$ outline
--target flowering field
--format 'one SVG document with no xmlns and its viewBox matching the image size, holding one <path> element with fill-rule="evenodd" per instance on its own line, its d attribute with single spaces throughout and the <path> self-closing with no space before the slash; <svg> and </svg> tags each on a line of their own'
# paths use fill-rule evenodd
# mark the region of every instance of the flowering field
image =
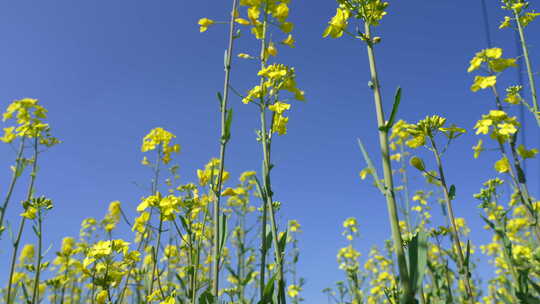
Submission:
<svg viewBox="0 0 540 304">
<path fill-rule="evenodd" d="M 0 60 L 3 108 L 1 141 L 4 173 L 0 178 L 0 303 L 117 303 L 235 303 L 239 304 L 332 303 L 444 304 L 449 303 L 540 303 L 540 179 L 539 160 L 540 113 L 537 88 L 540 68 L 538 4 L 521 0 L 479 1 L 458 7 L 455 3 L 403 3 L 379 0 L 342 0 L 314 3 L 286 0 L 247 0 L 146 3 L 128 0 L 77 4 L 64 0 L 55 5 L 23 2 L 0 6 L 7 14 L 1 31 L 8 46 Z"/>
</svg>

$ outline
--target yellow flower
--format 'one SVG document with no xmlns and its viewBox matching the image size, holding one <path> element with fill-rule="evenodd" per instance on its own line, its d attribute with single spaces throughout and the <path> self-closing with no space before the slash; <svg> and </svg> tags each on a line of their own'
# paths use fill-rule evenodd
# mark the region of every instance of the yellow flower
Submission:
<svg viewBox="0 0 540 304">
<path fill-rule="evenodd" d="M 328 26 L 323 33 L 323 37 L 340 38 L 343 34 L 343 32 L 346 28 L 348 24 L 348 20 L 350 17 L 350 13 L 347 9 L 341 8 L 337 8 L 336 14 L 330 21 Z"/>
<path fill-rule="evenodd" d="M 280 135 L 284 135 L 287 133 L 287 129 L 288 117 L 285 117 L 279 114 L 276 114 L 274 118 L 274 121 L 272 127 L 272 131 L 277 133 Z"/>
<path fill-rule="evenodd" d="M 359 176 L 360 174 L 361 179 L 364 180 L 367 176 L 368 174 L 372 174 L 372 170 L 368 167 L 365 168 L 361 170 Z"/>
<path fill-rule="evenodd" d="M 198 23 L 200 26 L 200 31 L 201 33 L 207 31 L 208 27 L 214 24 L 216 22 L 212 20 L 207 18 L 201 18 L 198 22 Z"/>
<path fill-rule="evenodd" d="M 101 290 L 96 296 L 96 300 L 97 304 L 103 304 L 107 303 L 108 298 L 108 294 L 106 290 Z"/>
<path fill-rule="evenodd" d="M 112 250 L 112 245 L 111 241 L 99 241 L 99 242 L 92 246 L 92 247 L 86 256 L 91 257 L 100 258 L 108 255 L 111 254 Z"/>
<path fill-rule="evenodd" d="M 507 16 L 505 16 L 503 21 L 501 23 L 499 27 L 499 29 L 501 29 L 505 28 L 510 27 L 511 23 L 511 18 Z"/>
<path fill-rule="evenodd" d="M 24 212 L 19 215 L 28 219 L 32 220 L 36 218 L 37 210 L 37 209 L 32 206 L 29 206 Z"/>
<path fill-rule="evenodd" d="M 475 159 L 478 158 L 481 152 L 484 151 L 483 145 L 483 141 L 480 139 L 475 147 L 474 145 L 473 147 L 474 153 L 474 157 Z"/>
<path fill-rule="evenodd" d="M 284 114 L 282 113 L 286 110 L 289 110 L 291 105 L 289 104 L 278 101 L 268 107 L 269 109 L 270 110 L 278 114 Z"/>
<path fill-rule="evenodd" d="M 225 189 L 221 194 L 221 196 L 233 196 L 238 194 L 233 190 L 235 189 L 233 189 L 229 187 L 230 188 Z"/>
<path fill-rule="evenodd" d="M 3 128 L 4 132 L 4 136 L 0 138 L 0 141 L 2 141 L 6 143 L 10 143 L 16 138 L 16 134 L 13 132 L 15 129 L 15 127 L 14 127 Z"/>
<path fill-rule="evenodd" d="M 410 147 L 411 148 L 417 148 L 423 146 L 425 143 L 425 136 L 421 135 L 418 135 L 411 139 L 406 142 L 406 145 Z"/>
<path fill-rule="evenodd" d="M 244 182 L 257 174 L 256 173 L 255 171 L 245 171 L 247 172 L 243 172 L 240 176 L 239 180 L 242 182 Z"/>
<path fill-rule="evenodd" d="M 235 22 L 242 25 L 248 25 L 251 23 L 247 20 L 242 18 L 237 18 L 236 17 Z"/>
<path fill-rule="evenodd" d="M 475 92 L 481 89 L 486 89 L 486 88 L 495 86 L 496 82 L 496 76 L 476 76 L 474 80 L 474 82 L 470 89 L 474 92 Z"/>
<path fill-rule="evenodd" d="M 500 48 L 491 48 L 489 49 L 485 49 L 481 51 L 476 53 L 472 60 L 470 61 L 470 65 L 467 71 L 471 72 L 479 68 L 483 62 L 488 62 L 495 59 L 499 59 L 502 55 L 502 49 Z"/>
<path fill-rule="evenodd" d="M 273 17 L 277 19 L 281 22 L 284 22 L 287 18 L 289 14 L 289 9 L 287 5 L 287 4 L 282 2 L 276 6 L 275 7 L 272 13 Z"/>
<path fill-rule="evenodd" d="M 282 41 L 283 44 L 287 45 L 292 48 L 296 47 L 294 45 L 295 41 L 292 35 L 290 33 L 287 38 Z"/>
<path fill-rule="evenodd" d="M 253 24 L 257 24 L 257 22 L 260 16 L 260 11 L 259 7 L 255 6 L 250 6 L 252 7 L 248 8 L 248 17 L 251 21 Z"/>
<path fill-rule="evenodd" d="M 266 52 L 267 54 L 275 57 L 278 53 L 277 48 L 276 48 L 274 43 L 272 42 L 270 42 L 268 47 L 267 48 Z"/>
<path fill-rule="evenodd" d="M 540 16 L 540 13 L 530 12 L 528 12 L 523 15 L 519 17 L 520 22 L 522 26 L 522 27 L 526 27 L 528 24 L 536 19 L 536 17 Z"/>
<path fill-rule="evenodd" d="M 178 144 L 172 145 L 170 144 L 173 138 L 177 137 L 170 132 L 167 131 L 162 128 L 158 127 L 151 130 L 143 139 L 143 143 L 141 149 L 142 152 L 152 151 L 161 146 L 161 150 L 159 150 L 161 157 L 161 161 L 166 164 L 169 163 L 170 159 L 172 153 L 177 153 L 180 151 L 180 147 Z"/>
<path fill-rule="evenodd" d="M 254 58 L 250 55 L 245 53 L 240 53 L 237 55 L 239 58 L 246 59 L 251 59 Z"/>
<path fill-rule="evenodd" d="M 517 132 L 517 131 L 516 127 L 512 124 L 508 123 L 501 123 L 497 125 L 498 131 L 501 135 L 511 135 Z"/>
<path fill-rule="evenodd" d="M 502 173 L 509 172 L 510 168 L 510 164 L 507 158 L 505 157 L 502 158 L 495 163 L 494 167 L 497 172 Z"/>
<path fill-rule="evenodd" d="M 300 286 L 292 284 L 288 286 L 288 293 L 289 297 L 294 298 L 298 296 L 301 290 Z"/>
<path fill-rule="evenodd" d="M 519 104 L 522 100 L 522 96 L 521 98 L 520 91 L 522 90 L 522 86 L 518 86 L 520 85 L 516 86 L 511 86 L 506 89 L 507 96 L 505 97 L 504 101 L 511 104 Z"/>
<path fill-rule="evenodd" d="M 491 60 L 489 61 L 488 65 L 491 70 L 495 72 L 501 72 L 508 68 L 509 67 L 515 67 L 517 66 L 515 58 L 497 58 L 499 59 Z"/>
<path fill-rule="evenodd" d="M 497 59 L 501 57 L 502 55 L 502 49 L 500 48 L 492 48 L 484 50 L 485 54 L 485 56 L 491 59 Z"/>
<path fill-rule="evenodd" d="M 298 221 L 296 220 L 293 220 L 289 221 L 289 231 L 294 232 L 300 232 L 301 227 Z"/>
<path fill-rule="evenodd" d="M 24 263 L 31 262 L 34 257 L 35 253 L 35 249 L 34 245 L 30 244 L 26 244 L 23 248 L 19 257 L 19 259 L 20 263 Z"/>
<path fill-rule="evenodd" d="M 346 228 L 356 227 L 358 225 L 357 220 L 357 219 L 353 217 L 348 217 L 343 223 L 343 227 Z"/>
</svg>

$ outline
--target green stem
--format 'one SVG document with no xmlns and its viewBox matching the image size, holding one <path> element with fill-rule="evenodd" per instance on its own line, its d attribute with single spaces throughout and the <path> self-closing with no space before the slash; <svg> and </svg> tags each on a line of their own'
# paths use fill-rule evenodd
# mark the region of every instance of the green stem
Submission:
<svg viewBox="0 0 540 304">
<path fill-rule="evenodd" d="M 13 192 L 16 182 L 21 174 L 22 173 L 18 171 L 21 170 L 22 160 L 22 154 L 23 156 L 25 138 L 23 137 L 21 140 L 18 152 L 17 153 L 16 161 L 15 165 L 15 169 L 12 175 L 12 179 L 10 183 L 6 197 L 0 211 L 0 238 L 4 230 L 3 221 L 7 212 L 7 208 Z"/>
<path fill-rule="evenodd" d="M 261 302 L 264 298 L 266 264 L 267 249 L 266 246 L 266 231 L 268 212 L 268 205 L 266 202 L 266 194 L 262 194 L 263 204 L 263 208 L 261 234 L 261 261 L 260 265 L 259 288 Z M 261 132 L 263 151 L 263 176 L 264 190 L 266 193 L 266 167 L 267 156 L 266 151 L 267 147 L 266 140 L 266 129 L 265 106 L 264 97 L 261 97 Z M 266 66 L 266 44 L 268 24 L 267 23 L 268 15 L 266 6 L 264 10 L 263 33 L 262 32 L 260 55 L 261 64 L 260 65 L 262 71 Z M 261 76 L 260 83 L 261 88 L 263 88 L 264 79 Z"/>
<path fill-rule="evenodd" d="M 261 143 L 263 150 L 263 166 L 262 170 L 264 194 L 265 205 L 263 209 L 263 246 L 264 246 L 266 235 L 266 218 L 269 214 L 271 227 L 272 239 L 277 269 L 278 295 L 278 303 L 286 303 L 284 288 L 283 261 L 283 252 L 280 252 L 278 237 L 277 225 L 275 217 L 275 210 L 273 204 L 273 194 L 271 188 L 271 179 L 270 175 L 271 165 L 271 133 L 267 131 L 268 129 L 267 125 L 266 112 L 267 105 L 262 96 L 261 105 Z M 260 56 L 261 60 L 261 70 L 265 68 L 266 64 L 266 41 L 268 22 L 268 5 L 266 5 L 263 26 L 263 34 L 261 46 L 261 52 Z M 264 78 L 261 76 L 261 87 L 263 87 Z M 260 287 L 264 290 L 264 284 Z"/>
<path fill-rule="evenodd" d="M 15 265 L 16 260 L 20 243 L 26 220 L 24 216 L 21 221 L 15 241 L 13 243 L 13 249 L 8 282 L 8 289 L 6 299 L 6 304 L 10 304 L 13 280 Z M 26 201 L 30 201 L 33 195 L 34 189 L 34 185 L 37 174 L 38 148 L 38 140 L 37 136 L 34 140 L 34 154 L 32 167 L 32 171 L 30 175 L 30 181 L 27 192 Z"/>
<path fill-rule="evenodd" d="M 155 281 L 158 262 L 158 255 L 161 242 L 161 238 L 163 226 L 163 217 L 160 213 L 160 219 L 157 238 L 156 243 L 155 249 L 153 251 L 154 253 L 152 274 L 150 284 L 150 289 L 147 295 L 151 295 L 153 291 L 154 281 Z M 160 291 L 163 298 L 165 298 L 165 296 L 162 289 L 160 287 Z"/>
<path fill-rule="evenodd" d="M 413 290 L 410 287 L 410 282 L 406 259 L 404 250 L 402 246 L 403 242 L 400 229 L 394 187 L 390 157 L 389 156 L 388 129 L 382 128 L 385 124 L 382 102 L 374 51 L 372 42 L 367 42 L 367 49 L 371 76 L 371 80 L 373 84 L 373 89 L 379 135 L 380 148 L 382 156 L 382 161 L 385 185 L 385 195 L 387 203 L 388 214 L 391 227 L 392 235 L 394 246 L 394 251 L 397 257 L 401 287 L 407 302 L 412 302 L 414 298 Z M 365 34 L 367 39 L 371 40 L 371 31 L 369 23 L 365 23 Z"/>
<path fill-rule="evenodd" d="M 38 230 L 37 228 L 38 234 L 38 248 L 36 266 L 36 273 L 34 281 L 32 301 L 32 304 L 38 303 L 39 301 L 39 283 L 41 271 L 42 251 L 42 217 L 41 206 L 38 206 Z"/>
<path fill-rule="evenodd" d="M 237 4 L 237 0 L 233 0 L 232 8 L 229 25 L 228 46 L 226 53 L 225 64 L 224 68 L 225 74 L 223 93 L 223 99 L 221 102 L 221 127 L 220 150 L 220 154 L 219 173 L 217 181 L 216 189 L 214 189 L 216 200 L 213 211 L 214 233 L 213 260 L 213 265 L 212 294 L 217 299 L 219 292 L 220 246 L 220 209 L 221 191 L 223 180 L 223 176 L 225 161 L 225 157 L 226 147 L 229 140 L 228 135 L 229 130 L 226 122 L 228 114 L 227 104 L 229 96 L 229 88 L 234 37 L 235 23 L 235 16 Z"/>
<path fill-rule="evenodd" d="M 468 265 L 465 262 L 465 257 L 462 250 L 461 243 L 451 200 L 444 173 L 442 162 L 439 151 L 432 137 L 429 137 L 436 161 L 439 174 L 439 179 L 444 196 L 445 204 L 447 209 L 447 213 L 450 222 L 452 239 L 457 252 L 458 266 L 466 289 L 467 297 L 471 304 L 474 304 L 474 297 L 471 285 Z"/>
<path fill-rule="evenodd" d="M 535 82 L 530 58 L 527 44 L 525 38 L 523 26 L 520 21 L 518 12 L 514 9 L 514 15 L 518 29 L 521 45 L 526 65 L 529 82 L 530 89 L 533 103 L 533 109 L 534 113 L 533 114 L 536 120 L 539 127 L 540 127 L 540 118 L 538 100 Z"/>
<path fill-rule="evenodd" d="M 68 282 L 69 263 L 69 256 L 70 255 L 66 256 L 66 260 L 64 274 L 64 283 L 62 287 L 60 304 L 64 304 L 65 294 L 66 288 L 68 284 L 69 280 Z"/>
</svg>

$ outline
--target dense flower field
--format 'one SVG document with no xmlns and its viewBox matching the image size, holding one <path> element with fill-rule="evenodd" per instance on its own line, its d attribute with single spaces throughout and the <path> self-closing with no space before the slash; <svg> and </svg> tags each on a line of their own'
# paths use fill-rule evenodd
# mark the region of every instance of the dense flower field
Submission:
<svg viewBox="0 0 540 304">
<path fill-rule="evenodd" d="M 0 253 L 8 266 L 0 272 L 6 283 L 0 290 L 1 303 L 165 303 L 259 303 L 304 303 L 303 291 L 307 283 L 298 268 L 299 257 L 308 254 L 300 250 L 302 226 L 297 220 L 280 221 L 281 202 L 273 198 L 281 190 L 273 185 L 272 171 L 275 166 L 272 151 L 287 134 L 291 109 L 304 102 L 309 106 L 309 92 L 305 92 L 294 67 L 280 63 L 279 50 L 296 47 L 295 25 L 289 18 L 291 0 L 232 0 L 229 20 L 219 21 L 210 16 L 200 18 L 198 25 L 202 35 L 218 32 L 227 37 L 222 88 L 216 97 L 219 108 L 219 137 L 215 144 L 215 157 L 195 172 L 197 179 L 190 182 L 181 180 L 176 158 L 182 150 L 174 134 L 160 126 L 148 131 L 140 143 L 141 165 L 149 169 L 150 188 L 136 207 L 112 201 L 104 217 L 84 219 L 78 236 L 66 236 L 60 246 L 51 249 L 44 241 L 46 215 L 55 212 L 53 200 L 39 192 L 41 155 L 52 153 L 62 142 L 48 122 L 48 110 L 37 98 L 23 98 L 11 102 L 4 111 L 2 142 L 13 147 L 15 157 L 10 166 L 11 182 L 3 187 L 0 211 L 0 239 L 11 246 Z M 335 15 L 329 19 L 320 39 L 353 39 L 367 51 L 357 56 L 369 63 L 370 80 L 367 88 L 373 95 L 372 111 L 377 123 L 370 131 L 378 136 L 378 146 L 366 146 L 359 138 L 358 145 L 365 167 L 359 174 L 359 182 L 370 183 L 386 204 L 388 216 L 384 221 L 392 233 L 387 240 L 362 255 L 357 246 L 361 231 L 370 231 L 354 217 L 343 216 L 342 235 L 347 246 L 336 249 L 338 267 L 343 279 L 322 291 L 331 303 L 393 303 L 397 304 L 430 303 L 540 303 L 540 201 L 535 197 L 525 169 L 527 161 L 537 156 L 539 149 L 522 144 L 523 122 L 511 113 L 512 108 L 522 107 L 535 129 L 540 127 L 540 115 L 536 85 L 537 76 L 527 42 L 528 27 L 539 15 L 532 4 L 523 0 L 503 0 L 499 5 L 506 15 L 498 26 L 501 31 L 516 31 L 522 56 L 510 57 L 499 46 L 482 49 L 471 55 L 467 72 L 475 77 L 469 87 L 472 92 L 490 92 L 493 102 L 468 132 L 440 115 L 429 115 L 414 123 L 400 119 L 402 89 L 397 87 L 389 108 L 384 108 L 378 57 L 377 48 L 385 34 L 377 31 L 393 4 L 379 0 L 338 0 Z M 470 236 L 470 227 L 454 206 L 458 198 L 459 182 L 448 178 L 445 156 L 465 135 L 478 137 L 469 154 L 480 160 L 487 150 L 498 155 L 492 166 L 493 175 L 474 196 L 484 228 L 491 234 L 491 243 L 477 244 Z M 236 107 L 253 107 L 258 114 L 254 139 L 260 146 L 261 167 L 234 177 L 227 167 L 233 125 L 243 118 L 234 115 Z M 231 75 L 236 72 L 233 57 L 239 65 L 256 65 L 258 73 L 251 75 L 250 90 L 241 93 L 231 85 Z M 527 76 L 524 83 L 502 87 L 498 79 L 523 63 Z M 495 271 L 491 277 L 481 277 L 474 254 L 489 259 Z M 412 187 L 409 181 L 413 173 L 422 176 L 423 188 Z M 17 204 L 14 198 L 15 189 L 24 189 L 23 203 Z M 237 52 L 235 46 L 241 42 L 250 46 L 249 51 Z M 118 232 L 121 226 L 132 229 L 129 238 Z M 433 208 L 442 209 L 442 216 L 433 216 Z M 24 234 L 31 235 L 29 243 L 22 243 Z"/>
</svg>

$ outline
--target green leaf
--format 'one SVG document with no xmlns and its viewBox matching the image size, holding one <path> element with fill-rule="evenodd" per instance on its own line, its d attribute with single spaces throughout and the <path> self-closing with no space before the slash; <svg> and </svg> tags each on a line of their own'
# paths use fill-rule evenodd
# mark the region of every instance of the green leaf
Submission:
<svg viewBox="0 0 540 304">
<path fill-rule="evenodd" d="M 390 130 L 392 127 L 394 123 L 397 112 L 398 109 L 401 101 L 402 91 L 402 90 L 399 86 L 394 97 L 394 102 L 391 113 L 389 119 L 387 123 L 387 130 Z"/>
<path fill-rule="evenodd" d="M 271 248 L 272 244 L 272 237 L 270 229 L 269 230 L 267 226 L 267 231 L 268 231 L 265 238 L 264 242 L 265 246 L 265 249 L 268 250 Z"/>
<path fill-rule="evenodd" d="M 220 110 L 223 103 L 223 98 L 221 92 L 217 92 L 217 97 L 220 104 Z"/>
<path fill-rule="evenodd" d="M 456 191 L 456 187 L 453 185 L 451 185 L 449 191 L 449 196 L 450 200 L 454 200 L 455 199 Z"/>
<path fill-rule="evenodd" d="M 278 244 L 279 248 L 278 249 L 280 253 L 280 254 L 284 255 L 287 240 L 287 236 L 288 232 L 287 229 L 283 234 L 281 238 L 279 239 Z"/>
<path fill-rule="evenodd" d="M 219 254 L 221 257 L 222 250 L 226 242 L 228 235 L 228 220 L 227 216 L 224 215 L 219 217 L 221 233 L 220 239 L 219 250 Z"/>
<path fill-rule="evenodd" d="M 225 128 L 223 138 L 224 141 L 228 141 L 230 139 L 231 131 L 231 127 L 233 116 L 233 110 L 232 108 L 226 110 L 227 113 L 225 123 Z"/>
<path fill-rule="evenodd" d="M 215 304 L 216 300 L 216 299 L 212 294 L 210 290 L 206 290 L 206 291 L 202 293 L 199 297 L 198 302 L 200 304 Z"/>
<path fill-rule="evenodd" d="M 258 303 L 259 304 L 268 304 L 272 303 L 272 298 L 274 291 L 274 287 L 275 275 L 271 277 L 264 288 L 263 297 Z"/>
<path fill-rule="evenodd" d="M 470 240 L 467 240 L 466 253 L 466 254 L 464 262 L 464 266 L 467 272 L 466 274 L 468 278 L 469 276 L 469 269 L 470 255 L 471 251 L 470 246 Z"/>
<path fill-rule="evenodd" d="M 425 231 L 421 230 L 413 237 L 408 246 L 409 266 L 410 282 L 411 286 L 410 287 L 414 294 L 419 290 L 422 284 L 427 265 L 427 234 Z"/>
<path fill-rule="evenodd" d="M 366 149 L 361 140 L 361 139 L 358 138 L 358 143 L 364 159 L 369 169 L 372 173 L 376 187 L 380 190 L 383 195 L 385 195 L 386 191 L 384 185 L 381 184 L 376 170 Z"/>
</svg>

